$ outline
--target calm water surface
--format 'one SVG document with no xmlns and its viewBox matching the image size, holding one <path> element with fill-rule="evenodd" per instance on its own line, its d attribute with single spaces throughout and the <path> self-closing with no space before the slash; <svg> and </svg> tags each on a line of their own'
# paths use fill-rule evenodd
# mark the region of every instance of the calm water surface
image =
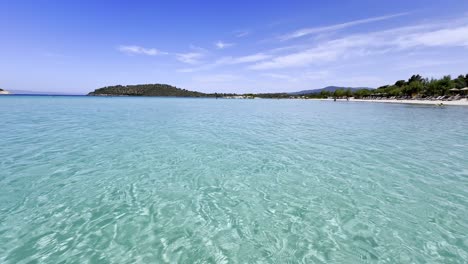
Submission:
<svg viewBox="0 0 468 264">
<path fill-rule="evenodd" d="M 26 97 L 0 96 L 0 263 L 468 263 L 468 107 L 446 107 L 292 100 L 232 100 L 152 98 Z"/>
</svg>

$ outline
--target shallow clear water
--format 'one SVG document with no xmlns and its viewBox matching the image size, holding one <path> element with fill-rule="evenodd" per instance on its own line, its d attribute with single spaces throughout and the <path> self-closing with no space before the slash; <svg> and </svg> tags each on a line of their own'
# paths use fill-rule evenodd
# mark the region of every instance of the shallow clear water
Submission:
<svg viewBox="0 0 468 264">
<path fill-rule="evenodd" d="M 112 263 L 422 263 L 466 263 L 468 254 L 468 107 L 446 107 L 292 100 L 238 100 L 142 98 L 49 97 L 6 96 L 0 98 L 0 263 Z"/>
</svg>

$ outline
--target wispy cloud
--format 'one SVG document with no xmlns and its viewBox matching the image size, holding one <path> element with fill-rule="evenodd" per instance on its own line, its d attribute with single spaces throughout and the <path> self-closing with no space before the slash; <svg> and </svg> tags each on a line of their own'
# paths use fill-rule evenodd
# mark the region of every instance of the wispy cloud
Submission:
<svg viewBox="0 0 468 264">
<path fill-rule="evenodd" d="M 395 40 L 396 44 L 397 44 L 403 48 L 407 48 L 411 47 L 422 46 L 434 47 L 441 46 L 461 46 L 468 47 L 468 25 L 464 25 L 466 26 L 454 27 L 426 32 L 418 32 L 406 35 L 400 36 Z"/>
<path fill-rule="evenodd" d="M 196 67 L 180 69 L 177 71 L 182 72 L 193 72 L 213 69 L 220 66 L 231 65 L 241 64 L 248 63 L 252 63 L 262 61 L 268 59 L 272 57 L 272 55 L 265 54 L 261 53 L 256 53 L 258 54 L 246 55 L 248 56 L 234 57 L 223 57 L 211 63 L 210 63 Z"/>
<path fill-rule="evenodd" d="M 168 54 L 167 52 L 163 52 L 158 50 L 159 49 L 151 48 L 145 48 L 140 46 L 132 45 L 122 45 L 118 47 L 118 50 L 121 52 L 132 55 L 143 55 L 154 56 L 164 54 Z"/>
<path fill-rule="evenodd" d="M 261 76 L 274 79 L 283 80 L 287 81 L 292 82 L 296 81 L 297 79 L 289 75 L 284 74 L 270 73 L 262 73 Z"/>
<path fill-rule="evenodd" d="M 176 59 L 181 62 L 189 64 L 196 64 L 200 63 L 200 61 L 204 56 L 204 54 L 199 52 L 190 52 L 186 53 L 180 53 L 176 54 Z"/>
<path fill-rule="evenodd" d="M 245 37 L 251 34 L 252 33 L 248 30 L 239 30 L 234 32 L 235 37 L 240 38 Z"/>
<path fill-rule="evenodd" d="M 281 68 L 294 67 L 307 66 L 313 62 L 322 61 L 328 61 L 336 59 L 339 54 L 339 50 L 325 49 L 327 48 L 318 47 L 295 53 L 276 57 L 270 60 L 254 64 L 249 66 L 248 69 L 258 70 L 277 69 Z"/>
<path fill-rule="evenodd" d="M 215 45 L 217 49 L 223 49 L 236 45 L 233 43 L 227 43 L 222 41 L 218 41 L 213 45 Z"/>
<path fill-rule="evenodd" d="M 352 21 L 328 26 L 318 27 L 304 28 L 291 33 L 286 35 L 280 36 L 280 40 L 284 40 L 282 41 L 303 37 L 312 34 L 327 32 L 332 31 L 336 31 L 342 29 L 347 28 L 358 25 L 374 22 L 386 20 L 406 15 L 409 13 L 399 13 L 397 14 L 388 15 L 382 16 L 369 18 Z"/>
<path fill-rule="evenodd" d="M 216 64 L 219 65 L 234 64 L 249 63 L 256 62 L 268 59 L 272 57 L 272 55 L 270 55 L 262 53 L 256 53 L 258 54 L 246 55 L 248 56 L 234 57 L 224 57 L 216 61 Z"/>
<path fill-rule="evenodd" d="M 332 40 L 324 41 L 296 52 L 276 56 L 268 60 L 256 63 L 248 67 L 249 69 L 258 70 L 278 69 L 292 67 L 300 67 L 343 59 L 374 54 L 381 54 L 412 49 L 435 47 L 468 47 L 468 21 L 458 25 L 453 23 L 430 24 L 415 26 L 403 27 L 394 29 L 363 34 L 355 34 Z"/>
</svg>

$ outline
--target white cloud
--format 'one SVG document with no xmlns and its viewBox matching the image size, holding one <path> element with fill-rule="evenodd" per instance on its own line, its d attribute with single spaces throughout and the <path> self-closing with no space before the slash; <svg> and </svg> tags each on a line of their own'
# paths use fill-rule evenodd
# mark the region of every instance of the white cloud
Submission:
<svg viewBox="0 0 468 264">
<path fill-rule="evenodd" d="M 204 57 L 204 54 L 199 52 L 189 52 L 187 53 L 180 53 L 176 54 L 176 59 L 180 61 L 181 62 L 189 64 L 196 64 L 200 62 L 200 59 Z"/>
<path fill-rule="evenodd" d="M 236 44 L 232 43 L 228 43 L 221 41 L 217 41 L 215 44 L 216 48 L 219 49 L 224 49 L 232 46 Z"/>
<path fill-rule="evenodd" d="M 240 38 L 245 37 L 251 34 L 251 32 L 247 30 L 239 30 L 234 32 L 235 37 Z"/>
<path fill-rule="evenodd" d="M 289 75 L 284 74 L 270 73 L 262 73 L 261 76 L 274 79 L 279 80 L 290 82 L 296 82 L 298 79 Z"/>
<path fill-rule="evenodd" d="M 202 53 L 208 53 L 208 50 L 204 48 L 191 44 L 189 46 L 190 50 L 191 50 Z"/>
<path fill-rule="evenodd" d="M 427 32 L 420 32 L 412 34 L 400 36 L 396 41 L 401 47 L 406 48 L 418 46 L 427 46 L 431 47 L 444 46 L 463 46 L 468 47 L 468 25 L 465 26 L 443 29 Z"/>
<path fill-rule="evenodd" d="M 190 82 L 206 89 L 217 91 L 230 89 L 236 91 L 253 89 L 257 91 L 292 91 L 308 89 L 329 85 L 376 87 L 386 83 L 390 83 L 399 78 L 403 78 L 416 72 L 427 76 L 439 72 L 454 73 L 466 66 L 459 53 L 464 54 L 468 51 L 468 18 L 459 20 L 433 21 L 419 24 L 369 32 L 350 34 L 345 34 L 338 37 L 333 34 L 314 39 L 306 38 L 292 45 L 276 46 L 243 55 L 215 57 L 207 51 L 191 50 L 191 53 L 199 53 L 204 54 L 203 60 L 195 58 L 196 62 L 201 63 L 179 70 L 179 72 L 190 72 Z M 444 58 L 446 62 L 440 67 L 440 58 Z M 239 75 L 226 74 L 228 70 Z M 417 64 L 418 60 L 428 60 Z M 189 56 L 183 59 L 194 59 Z M 453 64 L 458 59 L 459 63 Z M 256 71 L 244 71 L 247 69 Z"/>
<path fill-rule="evenodd" d="M 138 55 L 136 54 L 153 56 L 164 54 L 168 54 L 166 52 L 162 52 L 154 48 L 146 48 L 139 46 L 133 45 L 125 46 L 127 45 L 122 45 L 118 47 L 118 50 L 124 53 L 129 54 L 133 54 Z"/>
<path fill-rule="evenodd" d="M 215 61 L 215 62 L 199 66 L 200 67 L 189 68 L 179 69 L 178 72 L 193 72 L 212 69 L 220 66 L 227 65 L 233 65 L 247 63 L 251 63 L 260 61 L 268 59 L 272 57 L 272 55 L 269 55 L 261 53 L 256 53 L 258 54 L 254 54 L 240 57 L 223 57 Z"/>
<path fill-rule="evenodd" d="M 269 60 L 256 63 L 247 67 L 250 69 L 259 70 L 276 69 L 292 67 L 303 67 L 312 64 L 317 64 L 361 56 L 365 56 L 399 51 L 411 49 L 438 47 L 468 47 L 468 24 L 463 24 L 457 25 L 448 23 L 446 24 L 433 24 L 396 28 L 396 29 L 374 32 L 366 34 L 356 34 L 332 40 L 324 41 L 299 51 L 274 57 Z"/>
<path fill-rule="evenodd" d="M 252 65 L 247 68 L 257 70 L 276 69 L 280 68 L 293 67 L 306 66 L 314 62 L 323 61 L 329 61 L 333 60 L 337 58 L 339 54 L 338 50 L 329 49 L 318 47 L 295 53 L 287 55 L 282 56 L 278 56 L 268 61 L 262 62 Z"/>
<path fill-rule="evenodd" d="M 218 65 L 234 64 L 249 63 L 260 61 L 268 59 L 272 57 L 272 55 L 265 54 L 261 53 L 256 53 L 258 54 L 246 55 L 248 56 L 234 57 L 224 57 L 218 60 L 216 63 Z"/>
<path fill-rule="evenodd" d="M 352 21 L 348 22 L 329 26 L 317 27 L 307 28 L 301 29 L 289 34 L 281 36 L 280 39 L 284 41 L 284 40 L 288 40 L 297 38 L 305 36 L 312 34 L 334 31 L 358 25 L 390 19 L 409 14 L 407 13 L 400 13 L 396 14 L 388 15 Z"/>
</svg>

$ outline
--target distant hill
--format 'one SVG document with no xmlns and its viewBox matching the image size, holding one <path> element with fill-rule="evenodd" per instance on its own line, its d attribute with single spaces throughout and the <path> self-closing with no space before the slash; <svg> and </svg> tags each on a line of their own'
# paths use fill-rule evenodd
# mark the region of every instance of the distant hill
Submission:
<svg viewBox="0 0 468 264">
<path fill-rule="evenodd" d="M 291 95 L 298 95 L 313 94 L 317 94 L 323 91 L 331 92 L 335 92 L 336 90 L 345 89 L 343 90 L 349 89 L 353 92 L 364 89 L 368 89 L 370 90 L 375 88 L 363 87 L 348 87 L 332 86 L 328 86 L 326 87 L 318 89 L 306 90 L 305 90 L 297 92 L 289 93 Z"/>
<path fill-rule="evenodd" d="M 143 84 L 141 85 L 131 85 L 121 86 L 123 85 L 110 86 L 97 89 L 93 92 L 91 92 L 87 95 L 94 96 L 152 96 L 175 97 L 207 97 L 216 96 L 213 94 L 207 94 L 199 92 L 191 91 L 175 87 L 170 85 L 164 84 Z"/>
</svg>

